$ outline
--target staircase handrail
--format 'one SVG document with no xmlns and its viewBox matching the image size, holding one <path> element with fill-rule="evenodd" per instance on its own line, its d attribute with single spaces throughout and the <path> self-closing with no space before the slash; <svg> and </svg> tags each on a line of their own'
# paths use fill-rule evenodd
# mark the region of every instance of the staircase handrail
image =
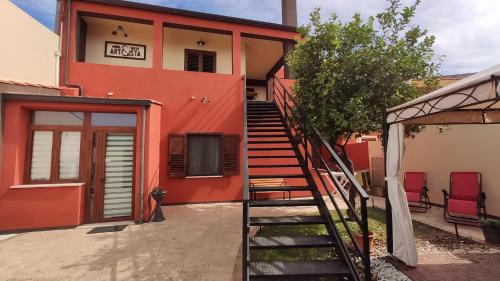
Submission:
<svg viewBox="0 0 500 281">
<path fill-rule="evenodd" d="M 371 276 L 370 254 L 368 244 L 368 228 L 367 203 L 369 196 L 357 181 L 354 176 L 323 136 L 306 116 L 294 97 L 283 84 L 278 77 L 273 76 L 273 97 L 287 124 L 290 123 L 291 127 L 299 137 L 307 167 L 309 167 L 309 162 L 319 178 L 321 185 L 330 199 L 354 247 L 354 254 L 358 256 L 362 259 L 364 270 L 365 280 L 370 280 Z M 362 233 L 363 239 L 363 243 L 367 247 L 360 248 L 356 241 L 352 230 L 342 212 L 331 190 L 324 180 L 320 171 L 323 170 L 330 179 L 338 187 L 342 186 L 329 167 L 328 164 L 318 149 L 320 145 L 326 148 L 327 153 L 345 175 L 350 184 L 361 199 L 360 217 L 356 212 L 355 208 L 349 201 L 348 196 L 342 188 L 337 188 L 343 200 Z M 308 161 L 313 155 L 321 164 L 320 168 L 315 161 Z M 344 241 L 340 241 L 341 247 L 345 247 Z"/>
<path fill-rule="evenodd" d="M 243 263 L 242 264 L 242 281 L 249 281 L 248 265 L 249 261 L 249 194 L 249 176 L 248 153 L 248 134 L 247 107 L 246 86 L 247 82 L 246 79 L 246 75 L 242 75 L 243 93 L 242 92 L 243 104 L 243 191 L 242 197 L 243 213 L 243 226 L 242 233 L 243 237 L 242 254 Z"/>
</svg>

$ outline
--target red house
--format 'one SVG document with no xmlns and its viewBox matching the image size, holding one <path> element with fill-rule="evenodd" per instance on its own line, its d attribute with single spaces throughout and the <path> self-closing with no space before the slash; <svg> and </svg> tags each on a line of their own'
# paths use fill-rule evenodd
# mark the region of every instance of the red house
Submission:
<svg viewBox="0 0 500 281">
<path fill-rule="evenodd" d="M 164 203 L 178 203 L 242 201 L 243 102 L 247 95 L 256 100 L 271 100 L 272 77 L 283 67 L 284 55 L 292 48 L 296 34 L 296 6 L 284 11 L 291 25 L 269 23 L 116 0 L 60 0 L 58 10 L 62 51 L 60 66 L 61 95 L 3 94 L 4 110 L 4 132 L 0 193 L 0 231 L 74 226 L 87 223 L 123 220 L 145 221 L 150 219 L 154 205 L 149 193 L 157 185 L 168 191 Z"/>
<path fill-rule="evenodd" d="M 55 95 L 1 92 L 3 137 L 0 195 L 0 232 L 76 226 L 82 224 L 126 220 L 138 222 L 149 221 L 156 205 L 150 194 L 156 186 L 168 190 L 163 204 L 242 201 L 242 280 L 286 278 L 333 277 L 351 280 L 371 280 L 369 247 L 360 247 L 351 232 L 347 240 L 356 247 L 347 248 L 322 195 L 328 195 L 346 228 L 350 228 L 332 195 L 338 190 L 344 201 L 348 200 L 343 189 L 333 187 L 348 183 L 361 199 L 360 216 L 356 215 L 354 205 L 347 204 L 362 233 L 362 243 L 368 245 L 367 195 L 323 137 L 309 127 L 306 117 L 294 105 L 294 97 L 290 92 L 291 81 L 284 58 L 293 48 L 297 34 L 296 0 L 283 0 L 283 25 L 114 0 L 60 0 L 58 12 L 59 32 L 61 38 L 60 93 Z M 259 262 L 251 259 L 250 251 L 266 249 L 290 249 L 294 248 L 331 248 L 335 255 L 328 260 L 284 261 Z M 319 224 L 326 226 L 329 235 L 268 236 L 250 236 L 250 226 L 300 225 Z M 260 217 L 249 210 L 264 207 L 294 208 L 298 206 L 318 207 L 319 215 Z M 350 254 L 361 258 L 363 269 L 362 275 Z M 336 162 L 336 172 L 327 167 L 330 161 Z"/>
</svg>

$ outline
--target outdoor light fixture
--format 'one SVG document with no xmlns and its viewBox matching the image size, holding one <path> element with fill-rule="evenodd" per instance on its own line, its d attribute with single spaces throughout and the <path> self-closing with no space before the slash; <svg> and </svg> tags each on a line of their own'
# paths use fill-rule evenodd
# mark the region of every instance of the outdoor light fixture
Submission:
<svg viewBox="0 0 500 281">
<path fill-rule="evenodd" d="M 202 40 L 200 40 L 195 43 L 200 47 L 202 47 L 206 45 L 206 42 Z"/>
<path fill-rule="evenodd" d="M 116 35 L 114 36 L 118 35 L 119 31 L 121 33 L 123 33 L 124 37 L 128 37 L 128 35 L 125 31 L 123 27 L 120 24 L 115 31 L 114 29 L 112 32 L 112 35 Z"/>
<path fill-rule="evenodd" d="M 208 97 L 206 96 L 205 95 L 202 99 L 202 103 L 204 104 L 208 104 L 210 101 Z"/>
</svg>

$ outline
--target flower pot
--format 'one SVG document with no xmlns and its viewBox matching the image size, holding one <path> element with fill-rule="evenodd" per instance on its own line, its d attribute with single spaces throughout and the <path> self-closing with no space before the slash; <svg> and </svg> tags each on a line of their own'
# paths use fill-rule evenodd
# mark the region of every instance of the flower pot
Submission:
<svg viewBox="0 0 500 281">
<path fill-rule="evenodd" d="M 354 234 L 354 236 L 356 243 L 360 249 L 363 254 L 364 251 L 364 247 L 363 238 L 362 234 Z M 371 254 L 374 250 L 374 235 L 373 233 L 369 231 L 368 233 L 369 251 Z"/>
<path fill-rule="evenodd" d="M 153 221 L 156 222 L 160 222 L 165 220 L 162 210 L 161 205 L 161 203 L 166 193 L 166 191 L 154 191 L 150 193 L 152 194 L 151 195 L 156 202 L 156 207 L 154 216 Z"/>
<path fill-rule="evenodd" d="M 483 227 L 483 225 L 481 228 L 483 232 L 486 242 L 491 243 L 496 245 L 500 245 L 500 228 Z"/>
</svg>

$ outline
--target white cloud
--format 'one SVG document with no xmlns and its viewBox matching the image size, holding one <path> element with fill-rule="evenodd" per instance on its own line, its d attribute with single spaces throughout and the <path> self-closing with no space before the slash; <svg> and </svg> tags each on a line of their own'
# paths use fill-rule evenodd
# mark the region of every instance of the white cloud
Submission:
<svg viewBox="0 0 500 281">
<path fill-rule="evenodd" d="M 476 72 L 495 64 L 500 63 L 500 37 L 496 35 L 500 21 L 497 14 L 500 9 L 500 1 L 488 0 L 477 0 L 473 1 L 467 0 L 423 0 L 416 13 L 416 23 L 436 36 L 435 48 L 439 56 L 444 56 L 441 68 L 441 73 L 448 74 Z M 347 20 L 356 12 L 360 12 L 363 16 L 373 15 L 381 11 L 387 6 L 387 2 L 383 0 L 299 0 L 299 22 L 303 24 L 307 22 L 307 14 L 316 7 L 321 7 L 324 20 L 334 11 L 343 20 Z M 411 4 L 411 0 L 404 0 L 403 4 Z"/>
</svg>

